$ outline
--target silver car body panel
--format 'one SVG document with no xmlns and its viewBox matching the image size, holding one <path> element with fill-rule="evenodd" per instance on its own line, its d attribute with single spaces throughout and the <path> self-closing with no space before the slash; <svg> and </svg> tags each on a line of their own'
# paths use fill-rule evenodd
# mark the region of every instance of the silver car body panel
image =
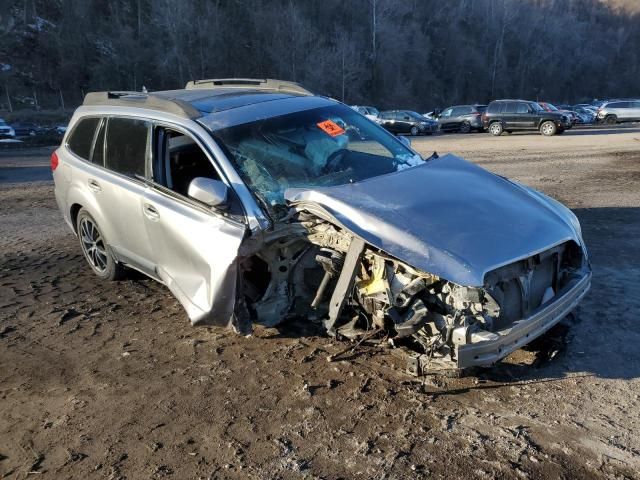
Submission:
<svg viewBox="0 0 640 480">
<path fill-rule="evenodd" d="M 232 315 L 235 298 L 238 250 L 248 228 L 256 230 L 269 226 L 269 221 L 257 204 L 246 186 L 221 150 L 205 129 L 194 121 L 170 114 L 137 108 L 115 107 L 81 107 L 75 113 L 61 146 L 56 151 L 61 165 L 53 172 L 56 201 L 66 221 L 75 232 L 72 217 L 72 206 L 79 205 L 86 209 L 95 219 L 109 243 L 108 248 L 117 260 L 145 273 L 167 285 L 184 307 L 193 323 L 227 325 Z M 118 174 L 80 158 L 67 148 L 67 140 L 79 119 L 91 116 L 137 117 L 188 132 L 201 146 L 221 175 L 221 179 L 234 191 L 242 203 L 246 216 L 246 225 L 217 215 L 214 209 L 208 209 L 182 201 L 156 188 L 150 183 Z M 151 203 L 159 217 L 153 219 L 146 210 Z"/>
<path fill-rule="evenodd" d="M 408 264 L 461 285 L 481 287 L 486 273 L 499 267 L 533 255 L 570 240 L 582 245 L 580 233 L 573 224 L 574 214 L 556 202 L 547 201 L 546 197 L 493 174 L 454 155 L 447 155 L 415 167 L 357 183 L 339 186 L 310 189 L 288 189 L 284 196 L 291 202 L 312 210 L 322 210 L 341 225 L 374 246 Z"/>
<path fill-rule="evenodd" d="M 547 331 L 563 319 L 574 310 L 587 293 L 590 287 L 592 275 L 590 271 L 585 271 L 583 276 L 576 279 L 562 291 L 555 296 L 552 302 L 546 304 L 526 318 L 516 321 L 508 332 L 502 332 L 497 339 L 457 346 L 457 368 L 465 368 L 477 366 L 490 366 L 511 353 L 527 344 Z"/>
</svg>

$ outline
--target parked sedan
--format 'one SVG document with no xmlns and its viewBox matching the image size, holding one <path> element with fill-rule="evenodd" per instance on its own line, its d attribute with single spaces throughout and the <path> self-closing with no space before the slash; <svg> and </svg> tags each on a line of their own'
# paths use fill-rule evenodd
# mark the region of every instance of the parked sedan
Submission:
<svg viewBox="0 0 640 480">
<path fill-rule="evenodd" d="M 458 131 L 462 133 L 468 133 L 474 130 L 483 131 L 482 116 L 487 107 L 486 105 L 461 105 L 446 108 L 441 114 L 438 119 L 439 126 L 440 130 L 447 131 Z"/>
<path fill-rule="evenodd" d="M 15 136 L 15 132 L 13 128 L 9 125 L 8 125 L 4 119 L 0 118 L 0 138 L 14 138 Z"/>
<path fill-rule="evenodd" d="M 20 137 L 27 136 L 34 136 L 43 132 L 44 128 L 32 122 L 19 122 L 12 124 L 12 126 L 15 132 L 15 135 Z"/>
<path fill-rule="evenodd" d="M 379 122 L 384 128 L 390 132 L 397 134 L 409 134 L 414 136 L 419 135 L 432 134 L 438 131 L 438 122 L 427 118 L 415 112 L 406 110 L 393 110 L 391 111 L 385 111 L 380 113 Z"/>
</svg>

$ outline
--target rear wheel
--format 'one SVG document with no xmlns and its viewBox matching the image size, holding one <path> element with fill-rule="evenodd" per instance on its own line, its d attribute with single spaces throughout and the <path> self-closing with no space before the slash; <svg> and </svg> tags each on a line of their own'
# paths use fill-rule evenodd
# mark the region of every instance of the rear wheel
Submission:
<svg viewBox="0 0 640 480">
<path fill-rule="evenodd" d="M 418 127 L 414 126 L 412 126 L 410 132 L 412 136 L 417 136 L 419 134 L 419 130 Z"/>
<path fill-rule="evenodd" d="M 465 134 L 470 132 L 471 131 L 471 127 L 470 123 L 465 121 L 465 122 L 462 123 L 460 127 L 460 132 Z"/>
<path fill-rule="evenodd" d="M 503 127 L 501 123 L 499 122 L 493 122 L 489 127 L 489 131 L 492 135 L 496 136 L 500 136 L 503 132 Z"/>
<path fill-rule="evenodd" d="M 124 267 L 120 264 L 116 263 L 109 251 L 107 247 L 107 242 L 94 219 L 85 209 L 81 209 L 78 214 L 77 219 L 77 230 L 78 236 L 83 253 L 87 262 L 96 275 L 105 280 L 116 280 L 124 277 Z"/>
<path fill-rule="evenodd" d="M 554 122 L 550 121 L 544 121 L 540 127 L 540 131 L 542 135 L 547 136 L 552 136 L 556 134 L 557 128 Z"/>
<path fill-rule="evenodd" d="M 611 125 L 615 125 L 617 122 L 617 117 L 614 115 L 608 115 L 605 119 L 605 123 Z"/>
</svg>

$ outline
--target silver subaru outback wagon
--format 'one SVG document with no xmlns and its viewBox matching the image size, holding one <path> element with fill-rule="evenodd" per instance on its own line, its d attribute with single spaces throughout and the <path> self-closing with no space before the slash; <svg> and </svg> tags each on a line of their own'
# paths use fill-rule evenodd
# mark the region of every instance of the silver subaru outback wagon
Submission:
<svg viewBox="0 0 640 480">
<path fill-rule="evenodd" d="M 62 144 L 52 156 L 56 199 L 92 270 L 103 279 L 118 279 L 131 267 L 166 285 L 182 304 L 192 323 L 233 327 L 248 334 L 255 322 L 271 327 L 286 321 L 315 324 L 337 338 L 384 338 L 406 355 L 408 372 L 421 375 L 428 368 L 456 369 L 491 365 L 550 329 L 575 308 L 590 287 L 591 270 L 578 219 L 566 207 L 534 190 L 491 173 L 454 155 L 421 157 L 405 143 L 349 107 L 288 82 L 234 79 L 190 82 L 185 89 L 150 93 L 122 92 L 90 93 L 73 117 Z"/>
</svg>

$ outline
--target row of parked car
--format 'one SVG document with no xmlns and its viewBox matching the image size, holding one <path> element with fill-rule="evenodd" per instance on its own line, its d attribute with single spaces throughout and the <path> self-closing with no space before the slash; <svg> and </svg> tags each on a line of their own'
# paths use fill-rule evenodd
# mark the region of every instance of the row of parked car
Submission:
<svg viewBox="0 0 640 480">
<path fill-rule="evenodd" d="M 0 139 L 21 139 L 35 137 L 41 135 L 63 135 L 67 127 L 59 126 L 48 127 L 37 124 L 33 122 L 19 122 L 8 124 L 4 119 L 0 118 Z"/>
<path fill-rule="evenodd" d="M 432 134 L 438 131 L 454 131 L 464 133 L 475 131 L 487 131 L 494 135 L 500 135 L 504 132 L 510 133 L 515 130 L 537 130 L 544 135 L 560 134 L 577 124 L 584 125 L 599 123 L 614 124 L 626 122 L 640 121 L 640 100 L 618 99 L 603 101 L 595 101 L 591 104 L 563 105 L 557 106 L 548 102 L 537 102 L 526 100 L 507 100 L 494 100 L 488 105 L 479 104 L 450 106 L 444 109 L 421 114 L 407 110 L 398 110 L 380 111 L 370 106 L 351 106 L 357 111 L 381 125 L 392 133 L 418 135 Z"/>
</svg>

